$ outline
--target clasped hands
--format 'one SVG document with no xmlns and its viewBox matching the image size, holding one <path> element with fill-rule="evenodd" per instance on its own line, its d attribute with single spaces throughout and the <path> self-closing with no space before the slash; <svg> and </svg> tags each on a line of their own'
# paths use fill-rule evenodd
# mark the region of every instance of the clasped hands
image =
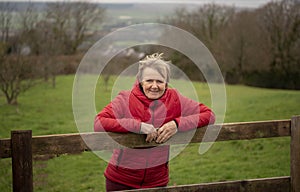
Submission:
<svg viewBox="0 0 300 192">
<path fill-rule="evenodd" d="M 167 123 L 166 123 L 162 126 L 158 128 L 155 128 L 153 125 L 141 122 L 141 128 L 140 132 L 143 134 L 147 134 L 146 141 L 146 142 L 150 142 L 154 141 L 157 143 L 163 143 L 165 142 L 175 134 L 177 133 L 177 126 L 175 122 L 176 121 L 171 121 Z"/>
</svg>

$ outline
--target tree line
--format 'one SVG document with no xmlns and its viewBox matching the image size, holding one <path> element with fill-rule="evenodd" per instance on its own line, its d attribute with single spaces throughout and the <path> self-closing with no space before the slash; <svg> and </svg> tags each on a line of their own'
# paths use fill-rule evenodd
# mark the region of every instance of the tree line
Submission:
<svg viewBox="0 0 300 192">
<path fill-rule="evenodd" d="M 300 56 L 299 52 L 300 48 L 300 5 L 299 1 L 293 0 L 283 0 L 271 2 L 257 9 L 240 9 L 230 6 L 225 6 L 214 4 L 207 4 L 198 8 L 193 10 L 189 10 L 185 8 L 179 8 L 171 15 L 163 19 L 162 22 L 173 25 L 186 30 L 193 34 L 203 42 L 212 53 L 220 67 L 226 82 L 234 84 L 236 83 L 262 87 L 292 89 L 300 89 Z M 173 57 L 178 65 L 184 68 L 187 61 L 184 57 L 173 53 Z M 190 76 L 196 80 L 203 80 L 196 72 Z"/>
</svg>

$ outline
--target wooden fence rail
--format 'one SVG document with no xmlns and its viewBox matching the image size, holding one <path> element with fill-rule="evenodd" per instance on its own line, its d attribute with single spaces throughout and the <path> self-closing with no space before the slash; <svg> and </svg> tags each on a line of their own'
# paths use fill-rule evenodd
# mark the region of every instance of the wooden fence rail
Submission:
<svg viewBox="0 0 300 192">
<path fill-rule="evenodd" d="M 216 141 L 240 140 L 245 140 L 265 138 L 291 136 L 291 158 L 291 177 L 286 177 L 272 178 L 237 181 L 224 182 L 205 184 L 170 187 L 155 189 L 141 189 L 132 191 L 146 191 L 150 192 L 155 191 L 200 191 L 205 192 L 212 191 L 216 192 L 221 191 L 239 191 L 243 192 L 250 191 L 265 191 L 300 192 L 300 116 L 296 116 L 289 120 L 280 120 L 253 122 L 233 123 L 229 123 L 200 128 L 195 131 L 178 133 L 165 144 L 170 145 L 192 143 L 197 143 L 201 142 L 205 133 L 208 128 L 213 131 L 221 129 Z M 131 133 L 126 134 L 112 133 L 93 133 L 48 135 L 46 136 L 36 136 L 32 137 L 30 129 L 29 131 L 11 131 L 11 139 L 0 139 L 0 158 L 12 158 L 13 180 L 13 192 L 26 191 L 30 192 L 33 191 L 32 171 L 32 156 L 41 155 L 49 155 L 74 154 L 92 150 L 108 150 L 116 148 L 128 147 L 133 148 L 157 146 L 156 142 L 148 143 L 145 142 L 145 136 Z M 112 143 L 112 139 L 117 142 Z"/>
</svg>

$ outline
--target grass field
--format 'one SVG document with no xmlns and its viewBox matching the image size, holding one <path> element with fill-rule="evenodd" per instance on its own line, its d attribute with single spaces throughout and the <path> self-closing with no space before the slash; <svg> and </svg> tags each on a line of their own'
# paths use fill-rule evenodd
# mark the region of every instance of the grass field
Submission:
<svg viewBox="0 0 300 192">
<path fill-rule="evenodd" d="M 276 138 L 274 139 L 263 139 L 247 141 L 216 142 L 209 151 L 202 155 L 198 154 L 199 143 L 190 145 L 179 155 L 170 161 L 170 185 L 176 185 L 218 181 L 257 178 L 290 175 L 289 164 L 289 138 Z M 0 138 L 10 137 L 10 131 L 17 129 L 33 129 L 33 135 L 40 135 L 78 132 L 74 122 L 72 107 L 72 98 L 73 76 L 59 76 L 57 80 L 57 86 L 54 90 L 50 84 L 45 83 L 37 86 L 20 96 L 18 106 L 6 105 L 4 96 L 0 93 Z M 107 163 L 91 152 L 86 152 L 79 155 L 64 155 L 45 161 L 34 161 L 34 191 L 104 191 L 104 179 L 103 172 Z M 263 89 L 243 86 L 226 86 L 227 94 L 227 108 L 224 122 L 256 121 L 278 119 L 288 119 L 295 115 L 300 115 L 300 91 L 278 90 Z M 11 164 L 10 159 L 0 159 L 0 192 L 11 191 Z M 98 111 L 110 101 L 110 90 L 104 91 L 103 83 L 99 82 L 96 97 Z M 199 83 L 195 83 L 195 88 L 199 91 L 200 99 L 209 105 L 209 92 L 206 85 Z M 109 82 L 111 88 L 113 82 Z"/>
</svg>

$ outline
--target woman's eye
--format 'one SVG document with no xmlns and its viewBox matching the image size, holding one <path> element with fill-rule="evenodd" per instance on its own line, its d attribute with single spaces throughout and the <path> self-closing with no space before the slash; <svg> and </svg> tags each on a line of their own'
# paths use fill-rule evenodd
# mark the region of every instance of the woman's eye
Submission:
<svg viewBox="0 0 300 192">
<path fill-rule="evenodd" d="M 165 83 L 161 80 L 157 80 L 149 79 L 147 80 L 146 80 L 143 82 L 150 84 L 154 83 L 155 82 L 157 84 L 161 84 Z"/>
</svg>

